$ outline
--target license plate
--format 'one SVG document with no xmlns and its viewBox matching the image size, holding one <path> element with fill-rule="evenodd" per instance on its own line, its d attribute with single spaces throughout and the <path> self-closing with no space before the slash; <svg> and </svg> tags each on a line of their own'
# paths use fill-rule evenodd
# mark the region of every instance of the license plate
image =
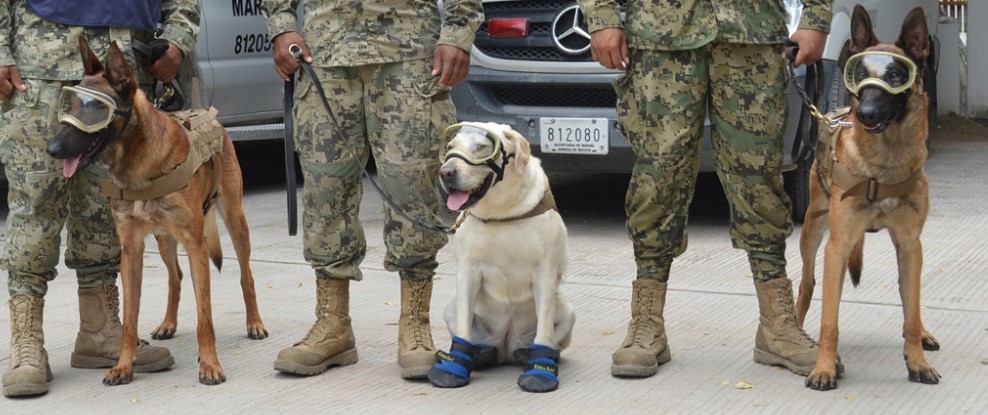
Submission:
<svg viewBox="0 0 988 415">
<path fill-rule="evenodd" d="M 540 118 L 540 146 L 543 153 L 581 154 L 588 155 L 607 155 L 609 150 L 608 122 L 607 118 Z"/>
</svg>

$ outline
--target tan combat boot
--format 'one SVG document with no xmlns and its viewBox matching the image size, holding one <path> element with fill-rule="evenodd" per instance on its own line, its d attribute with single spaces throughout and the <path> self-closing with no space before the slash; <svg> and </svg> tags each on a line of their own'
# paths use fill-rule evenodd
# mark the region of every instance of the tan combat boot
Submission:
<svg viewBox="0 0 988 415">
<path fill-rule="evenodd" d="M 425 379 L 433 365 L 437 363 L 435 346 L 432 339 L 429 312 L 433 283 L 429 281 L 415 281 L 401 280 L 401 312 L 399 322 L 399 339 L 398 362 L 401 369 L 401 377 L 407 379 Z"/>
<path fill-rule="evenodd" d="M 119 293 L 116 284 L 106 284 L 98 286 L 78 289 L 80 320 L 80 326 L 70 363 L 73 368 L 109 368 L 118 364 L 121 344 L 122 326 L 119 315 Z M 136 350 L 137 354 L 133 366 L 134 372 L 153 372 L 166 369 L 174 365 L 174 359 L 167 348 L 150 345 L 146 340 L 140 339 Z"/>
<path fill-rule="evenodd" d="M 44 348 L 43 317 L 44 299 L 23 294 L 16 294 L 9 299 L 11 329 L 10 356 L 8 371 L 3 375 L 2 380 L 5 396 L 12 397 L 44 394 L 48 392 L 48 383 L 52 380 L 53 376 L 49 366 L 47 353 Z"/>
<path fill-rule="evenodd" d="M 755 282 L 760 314 L 760 322 L 756 335 L 754 353 L 754 361 L 762 364 L 783 366 L 792 372 L 805 376 L 813 370 L 819 349 L 818 345 L 802 328 L 795 319 L 791 281 L 787 278 L 778 278 L 765 282 Z"/>
<path fill-rule="evenodd" d="M 611 370 L 613 376 L 622 377 L 649 377 L 656 373 L 659 365 L 670 361 L 671 357 L 664 328 L 663 310 L 666 292 L 666 284 L 653 279 L 638 279 L 633 282 L 633 292 L 631 308 L 632 318 L 629 323 L 627 335 L 621 346 L 613 353 Z"/>
<path fill-rule="evenodd" d="M 358 361 L 358 357 L 349 314 L 349 280 L 327 279 L 317 278 L 317 294 L 316 321 L 302 340 L 291 347 L 281 350 L 274 364 L 274 369 L 282 372 L 300 375 L 316 375 L 324 372 L 332 366 L 352 365 Z"/>
</svg>

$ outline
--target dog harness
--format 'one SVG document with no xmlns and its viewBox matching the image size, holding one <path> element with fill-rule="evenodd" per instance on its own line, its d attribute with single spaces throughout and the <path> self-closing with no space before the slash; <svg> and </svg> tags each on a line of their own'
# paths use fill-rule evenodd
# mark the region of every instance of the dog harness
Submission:
<svg viewBox="0 0 988 415">
<path fill-rule="evenodd" d="M 920 178 L 925 174 L 922 166 L 902 182 L 894 183 L 880 183 L 877 179 L 853 173 L 836 158 L 836 151 L 835 144 L 838 136 L 847 123 L 839 123 L 832 125 L 820 123 L 820 140 L 817 152 L 817 179 L 827 197 L 831 197 L 831 190 L 828 185 L 827 177 L 844 190 L 841 200 L 849 196 L 863 197 L 870 202 L 886 198 L 905 195 L 913 191 Z M 850 107 L 842 107 L 828 113 L 827 117 L 840 121 L 847 117 L 850 113 Z M 814 212 L 814 216 L 818 216 L 828 211 Z"/>
<path fill-rule="evenodd" d="M 206 162 L 213 160 L 213 182 L 209 196 L 204 203 L 203 209 L 208 210 L 218 194 L 222 163 L 223 127 L 216 118 L 217 110 L 211 106 L 208 110 L 189 110 L 169 113 L 169 116 L 184 128 L 190 141 L 190 149 L 186 159 L 169 172 L 152 180 L 148 186 L 137 189 L 125 189 L 118 186 L 112 180 L 106 179 L 101 182 L 101 189 L 104 194 L 112 198 L 128 200 L 151 200 L 159 198 L 186 187 L 194 173 Z"/>
</svg>

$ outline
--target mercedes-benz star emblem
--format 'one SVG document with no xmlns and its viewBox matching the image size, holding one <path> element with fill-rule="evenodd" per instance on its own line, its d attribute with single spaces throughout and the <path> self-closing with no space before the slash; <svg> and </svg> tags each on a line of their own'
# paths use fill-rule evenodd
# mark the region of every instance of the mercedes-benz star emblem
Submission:
<svg viewBox="0 0 988 415">
<path fill-rule="evenodd" d="M 587 27 L 583 13 L 577 5 L 572 5 L 560 11 L 555 17 L 552 23 L 551 33 L 553 42 L 562 52 L 572 55 L 579 55 L 587 52 L 590 48 L 590 41 L 591 37 Z"/>
</svg>

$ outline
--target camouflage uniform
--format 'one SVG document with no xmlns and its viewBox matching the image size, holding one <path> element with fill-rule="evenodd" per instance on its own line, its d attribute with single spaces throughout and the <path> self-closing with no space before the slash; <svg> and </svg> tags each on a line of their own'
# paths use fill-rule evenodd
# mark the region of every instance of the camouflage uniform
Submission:
<svg viewBox="0 0 988 415">
<path fill-rule="evenodd" d="M 364 234 L 357 215 L 362 194 L 361 169 L 371 152 L 376 162 L 381 186 L 388 196 L 406 215 L 434 223 L 441 222 L 436 183 L 441 147 L 439 133 L 456 119 L 448 90 L 439 87 L 431 73 L 433 51 L 437 45 L 452 45 L 469 52 L 481 17 L 479 0 L 444 1 L 445 22 L 440 20 L 440 11 L 435 1 L 398 1 L 384 2 L 330 0 L 305 2 L 302 32 L 314 60 L 312 64 L 328 95 L 333 113 L 347 141 L 340 139 L 335 124 L 331 122 L 310 79 L 303 73 L 295 95 L 295 136 L 304 177 L 303 202 L 304 255 L 320 278 L 361 280 L 360 264 L 367 249 Z M 447 241 L 446 235 L 410 223 L 385 206 L 384 240 L 387 249 L 385 269 L 398 272 L 402 280 L 431 280 L 437 265 L 436 254 Z M 296 29 L 296 0 L 266 0 L 262 3 L 271 37 Z"/>
<path fill-rule="evenodd" d="M 623 25 L 627 36 L 630 64 L 624 75 L 615 78 L 618 118 L 637 156 L 626 198 L 629 235 L 633 243 L 639 278 L 667 281 L 672 260 L 687 248 L 687 214 L 694 191 L 700 145 L 709 97 L 714 164 L 731 207 L 731 236 L 734 247 L 746 250 L 755 281 L 763 281 L 786 276 L 785 241 L 792 231 L 791 203 L 784 191 L 781 174 L 787 106 L 787 74 L 780 41 L 787 36 L 786 12 L 780 0 L 736 1 L 688 0 L 675 2 L 627 1 L 627 20 Z M 622 26 L 617 0 L 580 0 L 591 31 Z M 830 0 L 805 0 L 799 27 L 828 32 L 831 17 Z"/>
<path fill-rule="evenodd" d="M 76 271 L 80 288 L 114 283 L 119 267 L 119 244 L 109 210 L 108 199 L 99 192 L 98 180 L 108 174 L 102 163 L 95 163 L 69 180 L 62 176 L 62 163 L 44 153 L 47 143 L 59 126 L 56 104 L 62 86 L 73 85 L 82 78 L 84 70 L 78 48 L 80 36 L 85 36 L 97 56 L 103 57 L 111 41 L 116 41 L 133 68 L 139 68 L 131 47 L 132 38 L 148 42 L 150 35 L 126 28 L 90 28 L 58 24 L 44 20 L 29 10 L 23 0 L 0 0 L 0 27 L 6 28 L 0 36 L 0 66 L 16 66 L 28 89 L 3 102 L 2 129 L 0 133 L 0 155 L 9 184 L 7 229 L 8 235 L 1 266 L 8 271 L 8 288 L 11 296 L 18 293 L 41 297 L 46 294 L 48 282 L 55 278 L 59 255 L 60 233 L 64 225 L 67 229 L 66 265 Z M 162 9 L 165 30 L 162 37 L 178 45 L 188 58 L 193 54 L 198 33 L 198 3 L 194 0 L 163 0 Z M 145 86 L 152 80 L 146 71 L 137 70 L 138 80 Z M 192 88 L 185 95 L 195 102 L 198 88 Z M 192 66 L 192 59 L 184 59 L 183 71 Z"/>
</svg>

